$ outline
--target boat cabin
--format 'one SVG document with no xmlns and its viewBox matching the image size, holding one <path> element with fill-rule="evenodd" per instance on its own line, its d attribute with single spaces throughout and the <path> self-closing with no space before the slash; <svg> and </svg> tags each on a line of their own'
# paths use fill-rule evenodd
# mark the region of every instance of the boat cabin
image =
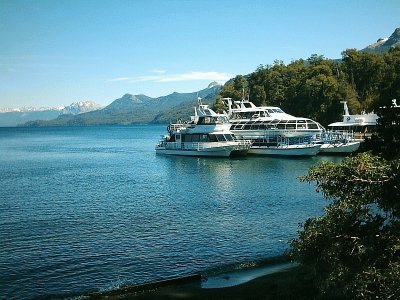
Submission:
<svg viewBox="0 0 400 300">
<path fill-rule="evenodd" d="M 217 142 L 234 141 L 235 139 L 233 134 L 229 133 L 223 133 L 225 134 L 219 133 L 206 134 L 204 133 L 177 133 L 171 135 L 168 141 L 170 142 L 174 142 L 181 143 L 179 142 L 190 143 L 200 143 Z"/>
</svg>

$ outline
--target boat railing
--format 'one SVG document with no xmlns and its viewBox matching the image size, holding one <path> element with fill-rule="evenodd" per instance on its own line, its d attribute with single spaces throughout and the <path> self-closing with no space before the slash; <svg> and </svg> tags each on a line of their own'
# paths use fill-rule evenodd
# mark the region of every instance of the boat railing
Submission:
<svg viewBox="0 0 400 300">
<path fill-rule="evenodd" d="M 185 129 L 190 127 L 194 125 L 190 123 L 170 123 L 167 128 L 168 132 L 178 131 L 179 130 Z"/>
<path fill-rule="evenodd" d="M 324 132 L 321 136 L 321 140 L 331 142 L 341 142 L 345 141 L 347 142 L 357 140 L 353 131 L 339 130 L 333 130 L 335 131 L 330 131 Z"/>
<path fill-rule="evenodd" d="M 282 136 L 278 136 L 277 141 L 278 144 L 282 146 L 287 145 L 285 146 L 295 145 L 313 144 L 311 137 L 307 136 L 298 136 L 292 137 Z"/>
<path fill-rule="evenodd" d="M 254 142 L 252 146 L 277 146 L 275 145 L 283 146 L 300 145 L 304 145 L 313 144 L 314 142 L 311 136 L 296 136 L 274 135 L 265 135 L 265 136 L 257 138 L 252 140 Z"/>
</svg>

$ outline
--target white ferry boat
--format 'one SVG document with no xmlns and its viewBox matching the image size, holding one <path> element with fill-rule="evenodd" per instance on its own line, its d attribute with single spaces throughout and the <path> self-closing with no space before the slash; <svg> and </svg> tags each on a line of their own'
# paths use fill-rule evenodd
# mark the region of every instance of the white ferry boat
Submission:
<svg viewBox="0 0 400 300">
<path fill-rule="evenodd" d="M 349 154 L 358 150 L 365 137 L 370 135 L 374 132 L 377 125 L 378 115 L 374 113 L 367 113 L 363 112 L 360 114 L 350 115 L 346 100 L 340 102 L 343 103 L 343 120 L 339 122 L 335 122 L 328 125 L 329 131 L 321 135 L 321 139 L 318 141 L 321 145 L 320 154 Z"/>
<path fill-rule="evenodd" d="M 351 132 L 355 134 L 357 138 L 362 138 L 374 131 L 377 124 L 378 119 L 378 115 L 374 113 L 369 113 L 363 112 L 360 114 L 350 115 L 346 100 L 340 102 L 344 105 L 343 120 L 340 122 L 335 122 L 328 125 L 329 129 L 333 131 L 340 131 Z"/>
<path fill-rule="evenodd" d="M 316 155 L 322 145 L 311 142 L 318 138 L 326 130 L 323 126 L 317 122 L 307 118 L 296 117 L 286 113 L 278 107 L 269 106 L 263 107 L 258 107 L 248 100 L 244 100 L 232 102 L 231 98 L 223 98 L 228 106 L 228 116 L 231 123 L 231 130 L 238 139 L 250 139 L 253 143 L 249 153 L 263 155 L 282 155 L 293 156 Z"/>
<path fill-rule="evenodd" d="M 228 106 L 228 116 L 231 123 L 231 131 L 239 137 L 256 138 L 267 136 L 271 137 L 275 136 L 296 137 L 313 137 L 325 131 L 325 128 L 317 122 L 308 118 L 296 117 L 286 113 L 278 107 L 270 106 L 258 107 L 248 100 L 236 101 L 234 103 L 234 108 L 230 98 L 224 98 L 224 100 Z"/>
<path fill-rule="evenodd" d="M 251 140 L 237 140 L 234 135 L 230 130 L 230 125 L 228 117 L 223 114 L 218 114 L 206 105 L 199 104 L 195 109 L 195 115 L 190 123 L 177 123 L 168 125 L 168 133 L 164 136 L 155 149 L 157 154 L 193 156 L 206 156 L 219 157 L 242 156 L 247 154 L 251 146 Z"/>
</svg>

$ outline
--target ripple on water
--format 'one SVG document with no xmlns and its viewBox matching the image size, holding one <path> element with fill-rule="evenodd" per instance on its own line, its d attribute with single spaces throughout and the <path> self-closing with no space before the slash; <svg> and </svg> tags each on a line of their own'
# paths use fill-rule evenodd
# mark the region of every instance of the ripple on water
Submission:
<svg viewBox="0 0 400 300">
<path fill-rule="evenodd" d="M 0 194 L 0 279 L 2 285 L 0 296 L 8 298 L 21 299 L 44 295 L 74 294 L 87 291 L 112 289 L 125 284 L 137 284 L 186 275 L 224 265 L 257 260 L 282 254 L 297 231 L 299 223 L 304 222 L 307 217 L 319 214 L 325 202 L 320 195 L 314 193 L 314 187 L 299 182 L 296 177 L 305 174 L 308 167 L 321 158 L 291 160 L 255 157 L 240 159 L 224 159 L 156 156 L 153 149 L 166 126 L 148 126 L 65 128 L 0 129 L 0 158 L 2 190 Z"/>
</svg>

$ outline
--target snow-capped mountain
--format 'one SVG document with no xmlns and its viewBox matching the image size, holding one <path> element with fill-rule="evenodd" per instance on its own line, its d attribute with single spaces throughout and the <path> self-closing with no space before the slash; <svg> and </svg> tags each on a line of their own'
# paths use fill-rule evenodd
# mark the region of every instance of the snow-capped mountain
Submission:
<svg viewBox="0 0 400 300">
<path fill-rule="evenodd" d="M 361 50 L 362 52 L 373 53 L 381 53 L 389 51 L 391 48 L 396 47 L 400 47 L 400 27 L 395 29 L 395 30 L 390 37 L 382 38 L 378 39 L 377 42 L 374 43 Z"/>
<path fill-rule="evenodd" d="M 29 121 L 40 120 L 51 120 L 56 118 L 61 115 L 75 115 L 92 111 L 97 110 L 102 108 L 102 106 L 92 101 L 81 101 L 79 102 L 75 102 L 67 106 L 55 107 L 34 107 L 30 106 L 17 108 L 6 108 L 0 109 L 0 127 L 11 127 L 19 125 Z"/>
<path fill-rule="evenodd" d="M 81 101 L 79 102 L 75 102 L 68 106 L 62 108 L 61 112 L 63 113 L 61 114 L 72 114 L 74 115 L 88 112 L 100 109 L 103 107 L 101 105 L 93 101 Z"/>
</svg>

